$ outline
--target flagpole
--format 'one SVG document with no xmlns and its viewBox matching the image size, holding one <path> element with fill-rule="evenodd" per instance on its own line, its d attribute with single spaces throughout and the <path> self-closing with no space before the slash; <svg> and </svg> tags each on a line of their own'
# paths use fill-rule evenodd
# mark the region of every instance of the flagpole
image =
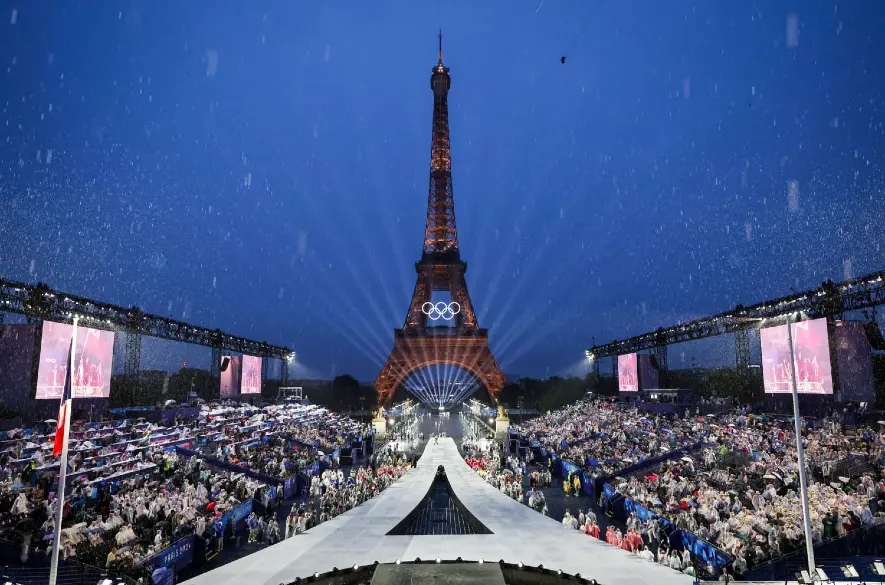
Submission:
<svg viewBox="0 0 885 585">
<path fill-rule="evenodd" d="M 58 489 L 57 494 L 57 506 L 52 546 L 51 565 L 49 579 L 49 585 L 56 585 L 60 548 L 64 503 L 65 485 L 68 455 L 68 443 L 72 410 L 69 406 L 64 417 L 63 440 L 62 450 L 59 462 Z M 74 317 L 68 376 L 72 377 L 70 381 L 71 395 L 70 401 L 72 405 L 75 370 L 75 358 L 77 338 L 78 317 Z M 57 421 L 58 424 L 63 421 Z"/>
<path fill-rule="evenodd" d="M 815 575 L 815 563 L 809 507 L 804 450 L 802 441 L 796 373 L 792 334 L 792 327 L 790 315 L 787 315 L 787 328 L 791 370 L 792 386 L 791 384 L 793 404 L 796 441 L 798 458 L 801 500 L 803 515 L 803 521 L 809 574 Z"/>
</svg>

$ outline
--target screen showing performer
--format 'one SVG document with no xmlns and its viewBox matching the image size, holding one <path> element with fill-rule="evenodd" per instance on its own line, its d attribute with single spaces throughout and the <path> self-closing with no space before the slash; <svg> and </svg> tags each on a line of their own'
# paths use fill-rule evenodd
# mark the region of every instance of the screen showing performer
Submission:
<svg viewBox="0 0 885 585">
<path fill-rule="evenodd" d="M 826 319 L 822 318 L 791 324 L 797 392 L 807 394 L 833 394 L 833 387 L 828 333 Z M 764 389 L 766 393 L 792 393 L 792 371 L 790 365 L 790 353 L 786 324 L 762 329 L 760 333 L 761 342 Z"/>
<path fill-rule="evenodd" d="M 618 356 L 618 383 L 620 392 L 637 392 L 639 389 L 638 385 L 637 362 L 637 353 L 632 353 Z"/>
<path fill-rule="evenodd" d="M 241 364 L 241 356 L 223 356 L 221 359 L 220 370 L 220 395 L 222 398 L 236 396 L 240 386 Z"/>
<path fill-rule="evenodd" d="M 75 368 L 72 383 L 72 398 L 109 398 L 113 358 L 114 332 L 78 326 L 77 333 L 77 345 L 74 349 L 75 357 Z M 73 333 L 73 326 L 68 324 L 44 321 L 43 325 L 36 395 L 37 399 L 59 399 L 63 392 L 66 376 L 70 367 L 68 359 Z"/>
<path fill-rule="evenodd" d="M 242 366 L 242 377 L 241 394 L 261 394 L 261 376 L 262 358 L 254 356 L 243 355 Z"/>
</svg>

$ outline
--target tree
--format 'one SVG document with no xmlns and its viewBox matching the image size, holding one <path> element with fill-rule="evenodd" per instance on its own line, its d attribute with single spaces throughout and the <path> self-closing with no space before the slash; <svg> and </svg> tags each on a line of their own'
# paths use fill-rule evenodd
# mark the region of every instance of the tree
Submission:
<svg viewBox="0 0 885 585">
<path fill-rule="evenodd" d="M 348 374 L 344 374 L 336 377 L 331 383 L 332 395 L 329 402 L 335 406 L 335 410 L 342 411 L 354 410 L 359 408 L 359 399 L 362 393 L 359 382 L 355 378 Z"/>
<path fill-rule="evenodd" d="M 220 389 L 218 385 L 218 379 L 211 374 L 208 370 L 192 368 L 183 368 L 170 376 L 164 400 L 175 400 L 179 402 L 187 402 L 191 392 L 195 392 L 197 396 L 207 401 L 218 401 Z"/>
<path fill-rule="evenodd" d="M 539 399 L 539 410 L 543 412 L 555 410 L 572 403 L 576 401 L 586 394 L 587 390 L 586 380 L 577 377 L 563 378 L 555 376 L 541 382 L 546 386 L 543 392 Z"/>
</svg>

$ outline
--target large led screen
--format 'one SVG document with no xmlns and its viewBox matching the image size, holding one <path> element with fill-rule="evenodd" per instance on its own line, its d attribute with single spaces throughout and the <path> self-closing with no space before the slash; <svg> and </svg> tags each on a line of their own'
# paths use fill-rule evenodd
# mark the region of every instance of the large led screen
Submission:
<svg viewBox="0 0 885 585">
<path fill-rule="evenodd" d="M 834 336 L 839 384 L 839 402 L 875 402 L 875 390 L 872 360 L 872 349 L 866 333 L 865 323 L 854 321 L 836 321 L 834 328 Z"/>
<path fill-rule="evenodd" d="M 632 353 L 618 356 L 618 383 L 620 392 L 637 392 L 639 389 L 638 384 L 637 361 L 637 353 Z"/>
<path fill-rule="evenodd" d="M 791 324 L 792 330 L 797 392 L 807 394 L 833 394 L 833 388 L 829 344 L 826 319 L 817 319 Z M 766 393 L 792 393 L 792 374 L 790 366 L 790 355 L 786 325 L 763 328 L 760 333 L 761 342 L 764 389 Z"/>
<path fill-rule="evenodd" d="M 114 340 L 114 332 L 94 329 L 78 325 L 75 353 L 75 371 L 72 383 L 72 398 L 107 398 L 110 393 Z M 36 399 L 60 399 L 64 389 L 65 380 L 69 367 L 68 359 L 73 333 L 73 325 L 44 321 L 43 325 L 37 381 Z"/>
<path fill-rule="evenodd" d="M 641 387 L 643 390 L 648 389 L 659 389 L 659 379 L 658 370 L 652 360 L 652 356 L 648 354 L 641 354 L 638 356 L 639 364 L 639 378 Z"/>
<path fill-rule="evenodd" d="M 260 357 L 245 355 L 242 358 L 242 377 L 241 394 L 261 394 L 261 374 L 262 360 Z"/>
<path fill-rule="evenodd" d="M 220 375 L 220 395 L 222 398 L 227 397 L 236 396 L 240 387 L 241 365 L 241 356 L 223 356 L 220 366 L 221 370 Z"/>
</svg>

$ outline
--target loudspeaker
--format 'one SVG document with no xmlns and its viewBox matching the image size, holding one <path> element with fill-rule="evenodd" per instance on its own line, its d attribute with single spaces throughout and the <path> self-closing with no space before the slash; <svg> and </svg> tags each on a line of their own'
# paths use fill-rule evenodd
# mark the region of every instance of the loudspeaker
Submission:
<svg viewBox="0 0 885 585">
<path fill-rule="evenodd" d="M 220 368 L 220 372 L 225 372 L 226 370 L 229 366 L 231 361 L 229 356 L 225 356 L 223 357 L 222 358 Z"/>
</svg>

